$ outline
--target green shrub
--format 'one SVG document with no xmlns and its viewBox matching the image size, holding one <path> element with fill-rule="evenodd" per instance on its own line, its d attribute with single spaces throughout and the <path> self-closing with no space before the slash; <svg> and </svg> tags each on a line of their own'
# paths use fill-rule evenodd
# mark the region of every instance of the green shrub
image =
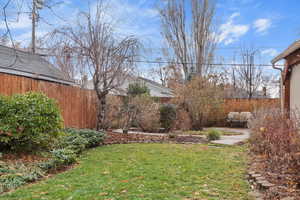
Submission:
<svg viewBox="0 0 300 200">
<path fill-rule="evenodd" d="M 207 139 L 210 141 L 216 140 L 220 139 L 221 135 L 221 134 L 218 130 L 212 129 L 213 130 L 209 130 L 207 135 Z"/>
<path fill-rule="evenodd" d="M 26 183 L 23 176 L 19 174 L 8 174 L 0 176 L 0 193 L 13 189 L 14 189 L 23 185 Z"/>
<path fill-rule="evenodd" d="M 47 172 L 51 170 L 55 170 L 60 168 L 64 166 L 72 164 L 76 162 L 76 153 L 70 149 L 66 148 L 61 148 L 63 149 L 55 149 L 51 151 L 52 157 L 50 160 L 43 162 L 38 165 L 42 170 Z"/>
<path fill-rule="evenodd" d="M 52 150 L 51 153 L 52 153 L 54 158 L 58 165 L 59 164 L 64 165 L 68 165 L 74 163 L 76 160 L 76 156 L 75 152 L 69 149 L 54 149 L 56 150 Z"/>
<path fill-rule="evenodd" d="M 48 147 L 52 140 L 57 137 L 62 127 L 62 118 L 58 107 L 55 101 L 40 93 L 29 93 L 25 94 L 18 94 L 11 97 L 1 97 L 0 100 L 0 143 L 8 145 L 12 149 L 31 149 L 38 147 Z"/>
<path fill-rule="evenodd" d="M 85 138 L 80 136 L 81 135 L 75 134 L 69 134 L 71 135 L 63 136 L 58 146 L 58 148 L 63 148 L 68 149 L 73 151 L 74 153 L 79 154 L 87 147 L 88 143 L 88 142 Z"/>
<path fill-rule="evenodd" d="M 38 167 L 33 165 L 26 166 L 22 163 L 19 162 L 13 163 L 8 164 L 8 163 L 1 162 L 0 165 L 1 165 L 0 188 L 0 193 L 3 192 L 13 189 L 14 189 L 28 182 L 32 182 L 35 181 L 44 176 L 44 174 L 42 170 Z"/>
<path fill-rule="evenodd" d="M 133 97 L 146 94 L 146 95 L 150 95 L 150 91 L 148 87 L 145 85 L 138 82 L 136 83 L 129 84 L 127 91 L 128 96 L 132 96 Z"/>
<path fill-rule="evenodd" d="M 165 104 L 160 107 L 160 121 L 162 128 L 163 128 L 168 132 L 173 128 L 176 118 L 176 108 L 173 106 L 175 105 Z"/>
<path fill-rule="evenodd" d="M 89 129 L 77 129 L 69 128 L 64 131 L 72 135 L 78 135 L 84 138 L 87 142 L 86 147 L 88 148 L 97 146 L 103 142 L 105 138 L 105 133 L 103 132 L 93 130 Z"/>
</svg>

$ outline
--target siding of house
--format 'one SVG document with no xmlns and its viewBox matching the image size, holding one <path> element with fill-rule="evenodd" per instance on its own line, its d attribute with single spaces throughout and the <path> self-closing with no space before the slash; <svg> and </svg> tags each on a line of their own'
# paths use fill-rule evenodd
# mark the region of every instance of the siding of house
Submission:
<svg viewBox="0 0 300 200">
<path fill-rule="evenodd" d="M 290 108 L 293 109 L 300 109 L 300 63 L 292 68 L 292 71 L 290 79 Z"/>
</svg>

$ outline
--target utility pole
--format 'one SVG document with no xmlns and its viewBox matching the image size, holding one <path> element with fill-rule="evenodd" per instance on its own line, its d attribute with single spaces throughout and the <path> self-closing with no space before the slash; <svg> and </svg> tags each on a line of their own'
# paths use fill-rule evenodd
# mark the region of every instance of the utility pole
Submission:
<svg viewBox="0 0 300 200">
<path fill-rule="evenodd" d="M 32 53 L 35 54 L 35 42 L 36 38 L 35 34 L 36 24 L 36 0 L 32 0 Z"/>
<path fill-rule="evenodd" d="M 250 70 L 249 68 L 250 72 L 250 77 L 248 78 L 250 78 L 249 82 L 250 80 L 249 87 L 250 87 L 249 94 L 249 99 L 252 99 L 253 95 L 253 82 L 252 84 L 253 80 L 253 72 L 254 68 L 253 70 L 254 66 L 254 55 L 255 53 L 254 52 L 250 54 Z"/>
<path fill-rule="evenodd" d="M 31 15 L 32 19 L 32 45 L 31 43 L 32 47 L 32 53 L 35 54 L 36 50 L 36 22 L 37 22 L 39 17 L 38 14 L 38 10 L 41 10 L 43 8 L 44 4 L 44 0 L 32 0 L 32 11 Z"/>
</svg>

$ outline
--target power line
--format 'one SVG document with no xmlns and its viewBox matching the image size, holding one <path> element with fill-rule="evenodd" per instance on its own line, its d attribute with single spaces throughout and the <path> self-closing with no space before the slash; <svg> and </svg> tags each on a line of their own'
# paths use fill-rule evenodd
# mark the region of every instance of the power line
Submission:
<svg viewBox="0 0 300 200">
<path fill-rule="evenodd" d="M 158 61 L 140 60 L 135 60 L 130 62 L 142 63 L 159 64 L 183 64 L 198 65 L 196 64 L 205 65 L 222 66 L 226 65 L 229 66 L 249 66 L 249 64 L 239 63 L 199 63 L 187 62 L 183 62 L 165 61 Z M 269 64 L 254 64 L 255 66 L 262 67 L 271 67 L 274 65 Z M 275 65 L 275 66 L 279 67 L 283 67 L 285 65 Z"/>
<path fill-rule="evenodd" d="M 235 67 L 244 66 L 249 66 L 249 64 L 241 63 L 204 63 L 188 62 L 184 62 L 168 61 L 150 60 L 133 60 L 129 62 L 137 63 L 141 63 L 156 64 L 175 64 L 182 65 L 180 64 L 193 65 L 202 65 L 219 66 L 237 66 Z M 255 66 L 260 67 L 273 67 L 273 65 L 269 64 L 254 64 Z M 48 54 L 39 54 L 42 56 L 49 57 L 56 56 L 60 56 L 62 55 Z M 284 67 L 284 65 L 278 65 L 277 63 L 276 67 Z M 72 57 L 77 57 L 75 56 L 69 56 Z"/>
</svg>

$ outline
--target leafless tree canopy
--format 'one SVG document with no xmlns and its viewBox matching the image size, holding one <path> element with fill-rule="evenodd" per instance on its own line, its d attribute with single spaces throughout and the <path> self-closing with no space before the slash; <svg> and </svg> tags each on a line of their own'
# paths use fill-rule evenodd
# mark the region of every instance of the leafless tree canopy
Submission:
<svg viewBox="0 0 300 200">
<path fill-rule="evenodd" d="M 239 57 L 240 55 L 241 61 L 241 65 L 237 64 L 229 69 L 225 70 L 226 72 L 232 88 L 231 94 L 237 98 L 256 98 L 262 96 L 268 96 L 266 89 L 273 89 L 269 87 L 274 86 L 274 82 L 276 78 L 271 75 L 267 74 L 259 64 L 259 56 L 260 52 L 258 49 L 245 47 L 247 48 L 241 48 Z"/>
<path fill-rule="evenodd" d="M 88 74 L 88 70 L 85 66 L 83 56 L 74 49 L 74 45 L 72 41 L 68 38 L 63 35 L 57 33 L 57 29 L 54 33 L 47 34 L 47 37 L 44 38 L 44 48 L 39 48 L 47 54 L 49 54 L 48 59 L 54 66 L 59 68 L 63 73 L 66 79 L 75 80 L 83 87 L 83 80 L 85 76 L 86 78 Z"/>
<path fill-rule="evenodd" d="M 72 51 L 83 59 L 83 64 L 89 71 L 93 79 L 94 87 L 99 100 L 98 129 L 102 129 L 105 128 L 106 111 L 106 97 L 109 92 L 119 87 L 129 75 L 132 71 L 134 66 L 133 62 L 138 52 L 138 40 L 134 37 L 130 36 L 120 39 L 115 36 L 112 25 L 108 22 L 106 22 L 105 8 L 103 1 L 98 1 L 97 4 L 95 13 L 93 13 L 91 9 L 89 12 L 82 12 L 79 17 L 75 27 L 67 27 L 56 31 L 56 34 L 63 36 L 70 41 Z"/>
<path fill-rule="evenodd" d="M 167 0 L 166 6 L 159 9 L 162 26 L 162 33 L 173 53 L 173 54 L 177 61 L 181 63 L 186 80 L 193 73 L 202 76 L 208 73 L 209 69 L 211 68 L 209 64 L 211 63 L 214 57 L 214 51 L 217 42 L 213 32 L 215 10 L 214 3 L 210 0 Z M 188 12 L 192 13 L 191 21 L 190 23 L 186 15 Z M 186 4 L 190 4 L 191 10 L 188 10 Z"/>
</svg>

